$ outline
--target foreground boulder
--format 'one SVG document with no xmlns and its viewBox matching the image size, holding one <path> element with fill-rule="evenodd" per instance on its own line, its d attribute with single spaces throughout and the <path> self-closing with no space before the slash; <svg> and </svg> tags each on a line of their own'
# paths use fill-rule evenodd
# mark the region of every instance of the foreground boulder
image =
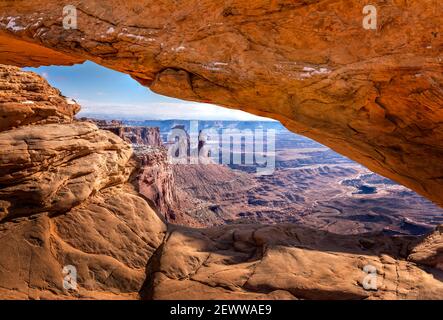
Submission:
<svg viewBox="0 0 443 320">
<path fill-rule="evenodd" d="M 365 1 L 327 0 L 256 0 L 227 2 L 214 0 L 176 2 L 172 0 L 135 2 L 107 1 L 75 1 L 77 26 L 63 27 L 63 8 L 70 2 L 51 0 L 25 4 L 20 1 L 0 1 L 0 63 L 30 66 L 54 64 L 66 65 L 88 60 L 128 74 L 158 93 L 188 100 L 209 102 L 277 119 L 291 130 L 316 140 L 366 166 L 372 170 L 394 180 L 443 205 L 442 189 L 443 181 L 443 116 L 441 106 L 443 102 L 443 72 L 441 16 L 443 5 L 441 1 L 423 0 L 376 2 L 376 29 L 363 28 Z"/>
<path fill-rule="evenodd" d="M 101 191 L 77 207 L 56 217 L 50 217 L 46 212 L 31 218 L 24 218 L 0 224 L 0 232 L 2 239 L 0 246 L 0 266 L 2 270 L 0 274 L 0 299 L 71 299 L 75 298 L 116 299 L 138 299 L 138 292 L 145 280 L 145 264 L 162 242 L 166 229 L 165 225 L 144 200 L 129 186 L 122 185 Z M 65 275 L 62 270 L 67 266 L 76 266 L 78 287 L 74 290 L 63 286 Z"/>
<path fill-rule="evenodd" d="M 440 280 L 413 263 L 404 260 L 411 239 L 371 234 L 352 236 L 348 235 L 344 236 L 293 225 L 262 226 L 258 225 L 226 226 L 203 230 L 195 230 L 179 227 L 171 228 L 159 256 L 153 257 L 148 274 L 153 278 L 142 293 L 142 297 L 160 299 L 341 299 L 441 299 L 443 295 L 443 284 Z M 368 274 L 364 272 L 365 268 L 374 268 L 374 287 L 364 287 Z M 441 248 L 441 243 L 434 243 Z"/>
<path fill-rule="evenodd" d="M 0 146 L 2 156 L 0 162 L 0 182 L 3 186 L 0 190 L 0 198 L 2 215 L 0 219 L 17 215 L 28 215 L 38 212 L 48 211 L 52 212 L 63 211 L 81 203 L 94 193 L 106 187 L 125 182 L 132 170 L 127 165 L 132 153 L 131 147 L 110 132 L 98 130 L 95 125 L 87 123 L 74 123 L 62 125 L 55 124 L 28 126 L 0 133 Z"/>
</svg>

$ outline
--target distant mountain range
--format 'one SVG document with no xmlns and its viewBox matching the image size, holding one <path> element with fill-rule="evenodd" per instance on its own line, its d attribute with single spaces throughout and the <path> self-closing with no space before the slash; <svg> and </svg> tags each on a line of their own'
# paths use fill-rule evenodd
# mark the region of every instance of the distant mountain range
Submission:
<svg viewBox="0 0 443 320">
<path fill-rule="evenodd" d="M 173 119 L 169 120 L 122 120 L 123 124 L 131 126 L 156 127 L 159 127 L 162 133 L 167 132 L 177 126 L 182 126 L 186 131 L 190 131 L 190 126 L 193 121 L 198 123 L 198 130 L 212 128 L 219 129 L 226 128 L 230 128 L 242 130 L 249 129 L 253 130 L 258 128 L 267 129 L 273 129 L 277 131 L 287 130 L 280 122 L 274 121 L 246 121 L 224 120 L 190 120 Z"/>
</svg>

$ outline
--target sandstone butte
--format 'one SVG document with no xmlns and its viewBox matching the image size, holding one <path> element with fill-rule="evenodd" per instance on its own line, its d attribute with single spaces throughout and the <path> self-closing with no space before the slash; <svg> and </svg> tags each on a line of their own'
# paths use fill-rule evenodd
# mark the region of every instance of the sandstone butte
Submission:
<svg viewBox="0 0 443 320">
<path fill-rule="evenodd" d="M 278 119 L 291 130 L 314 139 L 384 175 L 405 185 L 442 205 L 443 101 L 441 13 L 443 4 L 439 1 L 376 1 L 378 12 L 378 30 L 366 30 L 361 27 L 363 1 L 235 1 L 225 2 L 210 0 L 195 2 L 160 1 L 71 1 L 0 1 L 0 63 L 17 66 L 68 65 L 88 60 L 128 74 L 158 93 L 189 100 L 209 102 Z M 75 121 L 73 117 L 80 107 L 48 85 L 43 78 L 15 67 L 2 65 L 0 69 L 0 146 L 0 298 L 133 298 L 156 299 L 192 298 L 247 299 L 438 299 L 443 297 L 442 227 L 425 237 L 388 236 L 379 234 L 343 236 L 292 225 L 245 225 L 197 229 L 167 224 L 139 191 L 134 179 L 139 167 L 129 144 L 110 132 L 98 129 L 93 123 Z M 77 266 L 79 286 L 77 292 L 63 289 L 63 267 L 71 264 Z M 65 30 L 62 25 L 62 9 L 67 4 L 77 5 L 78 29 Z M 377 290 L 365 290 L 363 267 L 369 264 L 375 266 L 379 274 Z"/>
</svg>

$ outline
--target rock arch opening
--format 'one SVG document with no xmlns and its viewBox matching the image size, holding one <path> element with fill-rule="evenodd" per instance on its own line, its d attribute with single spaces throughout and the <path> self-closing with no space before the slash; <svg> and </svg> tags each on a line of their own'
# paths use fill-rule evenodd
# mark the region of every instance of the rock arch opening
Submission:
<svg viewBox="0 0 443 320">
<path fill-rule="evenodd" d="M 83 121 L 92 121 L 101 128 L 113 132 L 131 144 L 142 164 L 138 182 L 141 193 L 149 199 L 168 222 L 199 227 L 238 223 L 293 223 L 332 232 L 348 234 L 381 231 L 391 234 L 425 234 L 441 223 L 442 210 L 410 190 L 376 174 L 320 144 L 291 132 L 275 121 L 224 108 L 163 97 L 151 92 L 126 75 L 87 62 L 73 67 L 45 67 L 24 69 L 39 73 L 54 86 L 61 89 L 63 94 L 82 106 L 76 118 Z M 204 147 L 214 154 L 209 158 L 201 158 Z M 184 157 L 179 158 L 177 154 L 183 147 Z M 193 149 L 201 153 L 195 157 Z"/>
</svg>

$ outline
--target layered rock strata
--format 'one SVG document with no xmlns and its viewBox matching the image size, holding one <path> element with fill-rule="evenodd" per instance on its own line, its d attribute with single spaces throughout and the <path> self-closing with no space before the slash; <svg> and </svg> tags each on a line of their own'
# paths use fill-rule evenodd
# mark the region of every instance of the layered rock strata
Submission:
<svg viewBox="0 0 443 320">
<path fill-rule="evenodd" d="M 142 297 L 158 299 L 356 299 L 443 299 L 443 284 L 441 280 L 441 273 L 434 269 L 433 275 L 411 261 L 416 261 L 414 256 L 409 256 L 409 261 L 405 260 L 411 247 L 408 239 L 373 235 L 342 236 L 326 232 L 290 225 L 265 226 L 255 225 L 227 226 L 198 231 L 178 227 L 169 229 L 166 243 L 161 248 L 161 255 L 154 257 L 148 273 L 152 278 L 150 285 L 142 291 Z M 441 248 L 441 234 L 438 232 L 432 242 L 421 242 L 421 248 L 426 254 L 437 247 Z M 368 274 L 361 271 L 367 267 L 376 271 L 374 287 L 368 286 Z M 435 257 L 435 252 L 428 255 Z"/>
<path fill-rule="evenodd" d="M 161 139 L 159 127 L 148 127 L 126 126 L 120 121 L 115 120 L 109 121 L 82 118 L 82 121 L 89 121 L 97 124 L 100 129 L 106 130 L 112 132 L 128 143 L 131 144 L 134 150 L 134 155 L 137 160 L 138 168 L 137 183 L 139 192 L 152 202 L 155 207 L 164 218 L 168 221 L 187 224 L 188 220 L 182 215 L 178 217 L 176 214 L 177 200 L 174 175 L 172 167 L 168 158 L 168 154 Z"/>
<path fill-rule="evenodd" d="M 85 118 L 81 118 L 81 120 L 86 121 L 91 121 L 97 124 L 100 129 L 108 130 L 112 132 L 127 142 L 135 145 L 144 146 L 159 147 L 163 146 L 159 128 L 155 127 L 148 127 L 128 126 L 117 120 L 105 121 L 107 120 L 98 120 Z"/>
<path fill-rule="evenodd" d="M 152 201 L 154 205 L 165 218 L 168 221 L 173 221 L 177 223 L 184 222 L 182 219 L 177 219 L 175 212 L 175 208 L 181 205 L 177 201 L 175 181 L 173 169 L 169 161 L 167 150 L 163 147 L 156 147 L 144 145 L 141 145 L 134 147 L 135 155 L 140 165 L 140 169 L 137 178 L 137 183 L 139 192 Z"/>
<path fill-rule="evenodd" d="M 37 75 L 26 72 L 18 71 L 13 67 L 2 65 L 0 67 L 0 103 L 2 106 L 0 116 L 0 132 L 19 126 L 31 124 L 68 123 L 72 121 L 74 115 L 80 110 L 80 106 L 73 100 L 65 97 L 61 95 L 60 91 L 50 86 Z"/>
</svg>

